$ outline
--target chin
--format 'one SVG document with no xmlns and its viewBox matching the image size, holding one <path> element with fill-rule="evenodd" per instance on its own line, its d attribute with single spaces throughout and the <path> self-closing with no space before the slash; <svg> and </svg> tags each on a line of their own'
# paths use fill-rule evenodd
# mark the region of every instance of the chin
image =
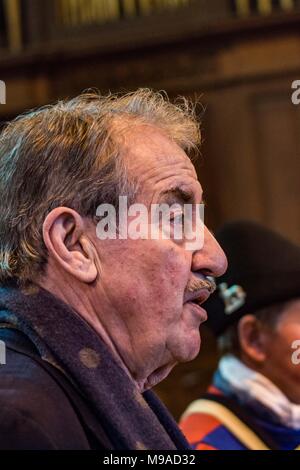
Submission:
<svg viewBox="0 0 300 470">
<path fill-rule="evenodd" d="M 195 332 L 190 337 L 185 339 L 185 341 L 180 348 L 177 349 L 177 353 L 176 357 L 177 361 L 183 363 L 191 361 L 195 359 L 198 355 L 200 351 L 201 345 L 201 337 L 199 331 Z"/>
</svg>

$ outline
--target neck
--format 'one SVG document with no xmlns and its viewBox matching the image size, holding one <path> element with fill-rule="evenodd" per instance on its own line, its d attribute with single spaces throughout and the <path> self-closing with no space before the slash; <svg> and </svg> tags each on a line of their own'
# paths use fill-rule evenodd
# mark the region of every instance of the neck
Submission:
<svg viewBox="0 0 300 470">
<path fill-rule="evenodd" d="M 45 289 L 68 305 L 74 310 L 94 329 L 110 350 L 118 363 L 125 371 L 137 388 L 142 392 L 143 382 L 134 380 L 117 347 L 112 339 L 99 314 L 90 295 L 91 290 L 93 287 L 86 285 L 81 286 L 73 282 L 67 281 L 58 283 L 57 280 L 59 277 L 49 275 L 38 284 Z"/>
</svg>

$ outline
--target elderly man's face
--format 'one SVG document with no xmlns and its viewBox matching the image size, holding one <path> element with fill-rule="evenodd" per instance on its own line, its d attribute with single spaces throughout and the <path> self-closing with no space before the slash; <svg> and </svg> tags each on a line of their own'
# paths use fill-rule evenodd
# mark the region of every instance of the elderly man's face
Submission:
<svg viewBox="0 0 300 470">
<path fill-rule="evenodd" d="M 176 363 L 191 360 L 198 354 L 200 346 L 199 326 L 206 318 L 206 312 L 198 306 L 188 301 L 190 297 L 186 289 L 189 282 L 194 278 L 203 278 L 207 275 L 218 276 L 226 270 L 226 259 L 223 252 L 209 231 L 205 228 L 204 247 L 198 251 L 187 251 L 185 241 L 148 239 L 130 240 L 95 240 L 101 268 L 96 290 L 99 295 L 99 315 L 117 350 L 134 377 L 146 387 L 152 386 L 166 376 Z M 145 204 L 149 209 L 152 204 L 181 202 L 181 192 L 190 194 L 193 204 L 200 204 L 202 200 L 202 190 L 192 163 L 183 150 L 160 131 L 152 127 L 142 126 L 127 136 L 124 153 L 128 167 L 129 175 L 139 182 L 139 189 L 136 202 Z M 208 296 L 207 291 L 202 291 L 203 300 Z M 107 307 L 108 314 L 101 316 Z"/>
</svg>

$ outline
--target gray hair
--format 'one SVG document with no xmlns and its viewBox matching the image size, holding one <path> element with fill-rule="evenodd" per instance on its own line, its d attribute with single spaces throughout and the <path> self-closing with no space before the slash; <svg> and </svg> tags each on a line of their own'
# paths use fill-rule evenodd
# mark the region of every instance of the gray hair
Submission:
<svg viewBox="0 0 300 470">
<path fill-rule="evenodd" d="M 47 214 L 56 207 L 65 206 L 72 208 L 82 215 L 91 218 L 95 215 L 97 206 L 103 202 L 113 204 L 117 207 L 119 195 L 127 195 L 129 200 L 135 197 L 136 184 L 127 173 L 124 158 L 121 158 L 122 143 L 119 137 L 124 129 L 142 124 L 157 126 L 189 154 L 200 144 L 200 129 L 196 118 L 195 107 L 184 97 L 172 104 L 165 93 L 155 92 L 148 89 L 140 89 L 131 93 L 102 96 L 95 92 L 87 92 L 71 100 L 61 101 L 24 114 L 7 124 L 0 136 L 0 282 L 4 284 L 12 280 L 24 286 L 30 283 L 43 272 L 47 262 L 48 253 L 43 241 L 42 230 L 43 222 Z"/>
</svg>

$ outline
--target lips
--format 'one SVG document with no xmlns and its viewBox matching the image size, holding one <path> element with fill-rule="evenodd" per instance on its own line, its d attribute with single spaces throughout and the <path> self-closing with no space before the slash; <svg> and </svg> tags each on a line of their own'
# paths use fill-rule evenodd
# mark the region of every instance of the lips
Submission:
<svg viewBox="0 0 300 470">
<path fill-rule="evenodd" d="M 207 313 L 205 309 L 200 306 L 207 300 L 210 295 L 210 292 L 205 288 L 201 288 L 203 289 L 193 292 L 191 292 L 187 293 L 184 303 L 190 305 L 200 322 L 201 323 L 205 322 L 207 319 Z"/>
<path fill-rule="evenodd" d="M 191 309 L 197 320 L 201 324 L 207 320 L 207 313 L 205 309 L 203 308 L 198 304 L 195 302 L 192 301 L 188 302 L 184 305 L 188 305 L 190 309 Z"/>
<path fill-rule="evenodd" d="M 202 288 L 197 291 L 193 292 L 187 292 L 186 297 L 185 295 L 184 303 L 190 302 L 191 303 L 195 303 L 195 304 L 200 306 L 201 305 L 209 298 L 210 294 L 209 290 L 205 288 Z"/>
</svg>

